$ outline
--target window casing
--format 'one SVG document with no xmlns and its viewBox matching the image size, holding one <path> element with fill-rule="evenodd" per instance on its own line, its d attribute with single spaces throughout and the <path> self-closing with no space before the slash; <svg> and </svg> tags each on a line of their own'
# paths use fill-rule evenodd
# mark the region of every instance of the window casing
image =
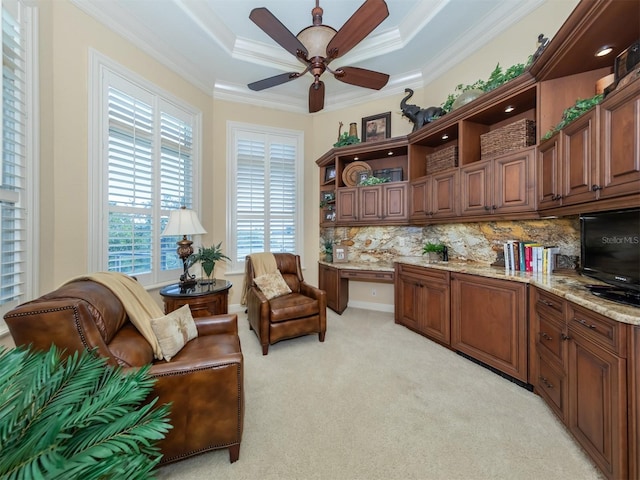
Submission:
<svg viewBox="0 0 640 480">
<path fill-rule="evenodd" d="M 286 252 L 302 254 L 301 244 L 302 182 L 303 132 L 293 131 L 233 122 L 227 122 L 228 150 L 228 196 L 229 214 L 227 242 L 232 271 L 239 272 L 243 270 L 246 255 L 259 252 Z"/>
<path fill-rule="evenodd" d="M 20 0 L 3 0 L 1 26 L 3 50 L 2 99 L 2 138 L 0 168 L 0 316 L 18 304 L 35 296 L 37 281 L 37 213 L 34 207 L 37 203 L 37 169 L 34 159 L 37 154 L 37 76 L 36 30 L 34 26 L 37 10 L 27 6 Z M 0 321 L 0 335 L 6 331 L 5 323 Z"/>
<path fill-rule="evenodd" d="M 93 51 L 97 109 L 89 113 L 95 120 L 94 127 L 101 149 L 94 151 L 91 174 L 94 194 L 91 224 L 98 226 L 92 236 L 90 264 L 94 270 L 115 271 L 133 275 L 146 287 L 177 280 L 183 264 L 176 253 L 178 237 L 166 237 L 161 235 L 171 211 L 182 206 L 198 210 L 199 202 L 197 181 L 200 162 L 199 150 L 201 114 L 195 109 L 173 98 L 168 94 L 109 61 Z"/>
</svg>

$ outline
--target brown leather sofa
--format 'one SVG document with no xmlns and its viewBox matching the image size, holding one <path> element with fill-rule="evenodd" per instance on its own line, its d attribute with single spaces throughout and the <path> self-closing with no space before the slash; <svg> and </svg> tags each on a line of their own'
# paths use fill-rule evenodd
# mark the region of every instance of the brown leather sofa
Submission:
<svg viewBox="0 0 640 480">
<path fill-rule="evenodd" d="M 108 288 L 90 280 L 81 280 L 66 285 L 37 299 L 19 306 L 7 313 L 4 317 L 16 345 L 31 345 L 38 350 L 48 350 L 53 343 L 68 353 L 85 349 L 97 349 L 98 355 L 105 357 L 109 364 L 130 368 L 138 367 L 151 363 L 150 374 L 157 379 L 151 398 L 159 397 L 158 404 L 171 403 L 170 420 L 173 427 L 159 445 L 163 455 L 161 463 L 168 463 L 214 449 L 228 448 L 231 463 L 238 459 L 244 418 L 243 359 L 237 327 L 237 316 L 233 314 L 194 318 L 199 336 L 188 342 L 170 362 L 154 360 L 151 346 L 130 322 L 122 304 Z"/>
<path fill-rule="evenodd" d="M 321 342 L 325 340 L 326 326 L 326 292 L 306 283 L 303 278 L 299 255 L 287 253 L 274 253 L 276 265 L 290 289 L 291 293 L 268 300 L 252 280 L 257 276 L 250 256 L 246 257 L 246 273 L 248 278 L 247 305 L 248 320 L 251 328 L 257 335 L 261 344 L 263 355 L 268 355 L 268 346 L 282 340 L 317 333 Z"/>
</svg>

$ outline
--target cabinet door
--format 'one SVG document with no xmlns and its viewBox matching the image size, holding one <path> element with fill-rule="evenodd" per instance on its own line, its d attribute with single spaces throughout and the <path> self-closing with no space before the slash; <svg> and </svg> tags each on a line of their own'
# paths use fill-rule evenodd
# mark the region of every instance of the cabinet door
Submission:
<svg viewBox="0 0 640 480">
<path fill-rule="evenodd" d="M 452 275 L 451 286 L 451 347 L 524 382 L 528 381 L 527 350 L 526 284 L 457 273 Z"/>
<path fill-rule="evenodd" d="M 428 187 L 429 179 L 428 177 L 422 177 L 421 179 L 411 183 L 410 186 L 410 219 L 417 221 L 423 221 L 428 217 L 429 205 L 428 196 L 430 192 Z"/>
<path fill-rule="evenodd" d="M 600 198 L 639 193 L 640 187 L 640 82 L 636 81 L 618 94 L 613 95 L 600 105 L 601 118 L 600 123 L 601 130 L 600 183 L 596 188 L 600 188 L 599 193 Z"/>
<path fill-rule="evenodd" d="M 431 175 L 431 184 L 432 188 L 430 216 L 435 217 L 454 217 L 458 215 L 458 208 L 459 202 L 457 201 L 458 183 L 458 170 L 445 173 Z"/>
<path fill-rule="evenodd" d="M 407 184 L 405 183 L 394 182 L 394 183 L 382 186 L 382 218 L 387 221 L 405 220 L 408 218 L 407 207 Z"/>
<path fill-rule="evenodd" d="M 422 284 L 422 315 L 420 319 L 419 330 L 426 336 L 445 345 L 450 345 L 450 288 L 448 283 L 424 281 Z"/>
<path fill-rule="evenodd" d="M 420 318 L 422 311 L 422 288 L 419 278 L 413 276 L 403 275 L 396 272 L 395 297 L 395 322 L 419 332 Z"/>
<path fill-rule="evenodd" d="M 511 213 L 535 210 L 535 170 L 534 166 L 535 148 L 531 148 L 526 150 L 520 151 L 502 156 L 493 160 L 493 179 L 494 183 L 492 213 Z"/>
<path fill-rule="evenodd" d="M 562 182 L 560 161 L 561 143 L 562 135 L 556 134 L 550 139 L 541 144 L 538 150 L 537 195 L 538 209 L 552 208 L 559 206 L 561 197 L 561 180 Z"/>
<path fill-rule="evenodd" d="M 627 478 L 627 402 L 626 379 L 626 360 L 615 355 L 589 341 L 586 337 L 581 336 L 579 331 L 570 327 L 568 332 L 571 339 L 569 347 L 569 428 L 576 439 L 608 477 L 613 479 Z"/>
<path fill-rule="evenodd" d="M 491 167 L 489 161 L 473 163 L 465 166 L 460 169 L 460 176 L 461 186 L 460 190 L 461 198 L 461 204 L 460 211 L 461 215 L 486 215 L 490 213 L 493 205 L 491 195 Z"/>
<path fill-rule="evenodd" d="M 359 187 L 359 212 L 357 215 L 357 220 L 359 221 L 375 223 L 382 219 L 381 188 L 378 186 L 373 186 L 369 187 Z"/>
<path fill-rule="evenodd" d="M 336 213 L 336 223 L 345 222 L 354 222 L 358 220 L 358 192 L 357 188 L 340 188 L 337 190 Z"/>
<path fill-rule="evenodd" d="M 597 168 L 597 116 L 599 112 L 597 108 L 582 116 L 567 126 L 561 133 L 562 137 L 562 166 L 563 170 L 562 181 L 562 204 L 566 205 L 595 200 L 596 193 L 591 189 L 598 175 Z"/>
<path fill-rule="evenodd" d="M 348 294 L 348 285 L 347 281 L 340 278 L 338 269 L 327 266 L 323 264 L 319 264 L 319 279 L 318 284 L 320 289 L 326 291 L 327 307 L 340 314 L 346 309 Z"/>
</svg>

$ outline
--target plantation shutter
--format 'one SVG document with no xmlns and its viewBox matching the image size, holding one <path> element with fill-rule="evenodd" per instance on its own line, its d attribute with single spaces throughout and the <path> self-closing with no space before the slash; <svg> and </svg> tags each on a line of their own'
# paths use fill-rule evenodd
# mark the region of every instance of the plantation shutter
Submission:
<svg viewBox="0 0 640 480">
<path fill-rule="evenodd" d="M 0 305 L 19 301 L 25 292 L 25 279 L 27 263 L 26 198 L 26 97 L 24 33 L 20 23 L 19 6 L 18 2 L 3 2 L 2 15 L 3 66 L 2 77 L 2 148 L 0 188 L 0 271 L 1 278 L 0 297 Z"/>
<path fill-rule="evenodd" d="M 240 132 L 236 138 L 236 177 L 235 181 L 236 225 L 236 263 L 242 263 L 248 254 L 260 252 L 296 252 L 296 247 L 298 206 L 297 193 L 297 170 L 296 166 L 297 146 L 295 139 L 271 134 L 261 134 L 253 132 Z"/>
<path fill-rule="evenodd" d="M 167 222 L 170 211 L 184 206 L 193 208 L 194 149 L 193 128 L 190 117 L 163 100 L 156 98 L 148 92 L 130 85 L 123 88 L 117 88 L 123 81 L 113 78 L 107 90 L 108 132 L 108 202 L 109 210 L 108 233 L 108 270 L 131 274 L 148 274 L 158 267 L 162 272 L 183 267 L 176 253 L 176 237 L 165 237 L 160 234 Z M 161 245 L 159 249 L 153 247 L 157 244 Z"/>
<path fill-rule="evenodd" d="M 138 99 L 110 85 L 107 96 L 108 106 L 108 202 L 109 206 L 108 221 L 108 270 L 131 274 L 149 273 L 152 269 L 152 263 L 153 163 L 152 159 L 154 126 L 151 104 Z"/>
</svg>

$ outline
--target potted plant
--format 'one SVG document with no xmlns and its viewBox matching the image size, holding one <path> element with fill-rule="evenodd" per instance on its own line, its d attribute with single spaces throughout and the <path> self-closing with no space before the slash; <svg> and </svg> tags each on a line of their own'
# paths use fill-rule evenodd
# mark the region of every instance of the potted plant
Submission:
<svg viewBox="0 0 640 480">
<path fill-rule="evenodd" d="M 437 261 L 442 260 L 442 256 L 446 249 L 445 245 L 438 243 L 427 242 L 423 247 L 423 255 L 427 254 L 428 261 L 432 262 L 433 261 Z"/>
<path fill-rule="evenodd" d="M 325 255 L 325 261 L 328 262 L 333 262 L 333 242 L 329 239 L 325 239 L 324 242 L 323 247 L 323 251 Z"/>
<path fill-rule="evenodd" d="M 222 253 L 221 246 L 222 241 L 216 245 L 213 245 L 209 247 L 200 246 L 197 253 L 192 254 L 189 258 L 191 264 L 197 262 L 201 262 L 202 267 L 207 277 L 207 280 L 201 280 L 200 284 L 211 284 L 215 282 L 211 277 L 215 267 L 215 262 L 223 260 L 230 260 L 229 257 Z"/>
<path fill-rule="evenodd" d="M 107 365 L 105 358 L 97 357 L 88 351 L 76 352 L 63 359 L 58 347 L 52 346 L 50 350 L 43 352 L 20 347 L 12 349 L 0 348 L 0 444 L 2 451 L 0 462 L 0 478 L 29 478 L 97 480 L 111 478 L 153 478 L 152 472 L 162 456 L 156 444 L 170 430 L 168 405 L 156 406 L 157 398 L 150 402 L 146 400 L 155 382 L 148 372 L 150 366 L 127 370 Z"/>
</svg>

